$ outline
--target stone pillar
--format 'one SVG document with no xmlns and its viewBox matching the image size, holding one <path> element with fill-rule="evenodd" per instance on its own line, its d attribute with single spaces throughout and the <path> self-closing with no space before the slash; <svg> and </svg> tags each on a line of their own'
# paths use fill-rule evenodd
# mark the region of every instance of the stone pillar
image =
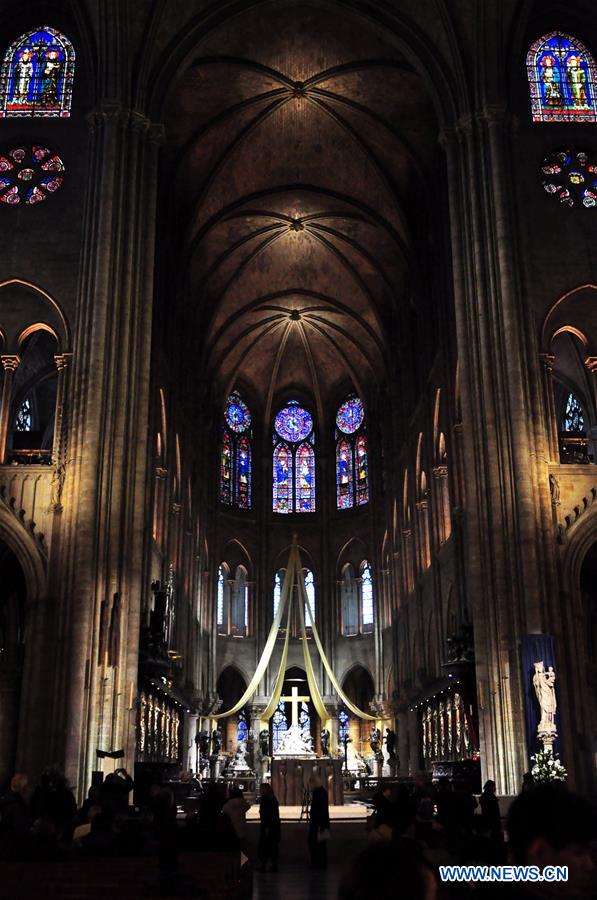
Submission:
<svg viewBox="0 0 597 900">
<path fill-rule="evenodd" d="M 524 631 L 549 631 L 556 621 L 557 599 L 554 541 L 548 530 L 551 518 L 546 443 L 534 423 L 543 421 L 543 411 L 533 388 L 538 380 L 536 337 L 521 287 L 515 217 L 510 170 L 511 121 L 506 110 L 490 107 L 462 118 L 442 137 L 447 152 L 457 344 L 461 370 L 464 477 L 467 506 L 466 584 L 474 622 L 477 681 L 494 700 L 479 718 L 483 778 L 495 779 L 498 793 L 516 793 L 526 766 L 524 707 L 519 641 Z M 483 423 L 481 441 L 478 423 Z"/>
<path fill-rule="evenodd" d="M 54 466 L 58 466 L 64 463 L 64 411 L 66 391 L 66 383 L 68 366 L 71 358 L 71 353 L 69 353 L 54 356 L 58 373 L 53 443 L 52 460 Z"/>
<path fill-rule="evenodd" d="M 3 355 L 0 357 L 4 371 L 4 375 L 1 404 L 0 409 L 0 465 L 6 463 L 6 447 L 12 399 L 12 388 L 14 377 L 14 373 L 19 364 L 20 360 L 19 356 L 15 355 Z"/>
<path fill-rule="evenodd" d="M 594 413 L 597 417 L 597 357 L 588 356 L 584 361 L 589 373 L 589 379 L 592 386 L 592 391 L 594 407 Z M 592 458 L 593 462 L 597 464 L 597 426 L 587 428 L 587 455 Z"/>
<path fill-rule="evenodd" d="M 64 649 L 56 695 L 61 698 L 61 708 L 54 724 L 54 751 L 64 758 L 69 781 L 82 793 L 95 766 L 101 709 L 102 661 L 99 656 L 102 605 L 118 593 L 121 605 L 114 660 L 124 685 L 137 680 L 141 599 L 148 583 L 146 499 L 150 450 L 148 439 L 158 145 L 162 130 L 119 102 L 105 101 L 87 118 L 91 133 L 75 352 L 70 386 L 69 449 L 63 495 L 63 521 L 60 646 Z M 125 747 L 124 766 L 133 767 L 136 735 L 126 712 L 126 690 L 103 712 L 112 718 L 115 748 Z"/>
<path fill-rule="evenodd" d="M 542 363 L 542 378 L 541 380 L 545 413 L 545 417 L 547 426 L 547 441 L 550 461 L 554 463 L 559 463 L 559 432 L 555 409 L 554 393 L 553 388 L 553 369 L 554 355 L 544 353 L 540 355 Z"/>
</svg>

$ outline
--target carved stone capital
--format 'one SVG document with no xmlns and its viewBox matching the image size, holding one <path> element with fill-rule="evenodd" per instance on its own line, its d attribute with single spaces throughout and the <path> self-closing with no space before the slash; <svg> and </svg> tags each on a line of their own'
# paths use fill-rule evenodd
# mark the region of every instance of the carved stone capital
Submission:
<svg viewBox="0 0 597 900">
<path fill-rule="evenodd" d="M 66 369 L 70 362 L 72 357 L 72 353 L 65 353 L 63 354 L 55 355 L 54 358 L 58 371 Z"/>
<path fill-rule="evenodd" d="M 432 472 L 433 476 L 438 479 L 446 478 L 448 474 L 448 467 L 444 464 L 433 467 Z"/>
<path fill-rule="evenodd" d="M 20 357 L 17 355 L 2 355 L 0 358 L 2 362 L 3 367 L 6 371 L 10 370 L 14 372 L 17 368 L 20 362 Z"/>
</svg>

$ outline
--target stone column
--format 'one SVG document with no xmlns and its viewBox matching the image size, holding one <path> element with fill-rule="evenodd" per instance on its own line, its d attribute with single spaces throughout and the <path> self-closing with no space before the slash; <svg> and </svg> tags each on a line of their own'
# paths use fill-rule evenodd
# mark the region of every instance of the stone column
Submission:
<svg viewBox="0 0 597 900">
<path fill-rule="evenodd" d="M 64 757 L 68 779 L 82 793 L 95 766 L 101 708 L 100 616 L 102 605 L 118 592 L 121 604 L 120 624 L 116 638 L 117 659 L 111 660 L 125 685 L 137 679 L 141 599 L 150 575 L 145 571 L 147 531 L 146 498 L 150 449 L 148 437 L 158 143 L 162 132 L 142 115 L 115 101 L 104 101 L 88 118 L 90 130 L 89 166 L 74 361 L 70 387 L 69 460 L 66 469 L 63 496 L 63 523 L 60 645 L 64 651 L 56 696 L 63 699 L 54 726 L 54 753 Z M 125 748 L 124 766 L 133 767 L 135 738 L 125 690 L 105 712 L 112 717 L 114 749 Z"/>
<path fill-rule="evenodd" d="M 526 766 L 524 707 L 519 641 L 525 631 L 550 630 L 546 623 L 554 618 L 557 602 L 554 546 L 547 529 L 550 513 L 546 446 L 533 424 L 544 416 L 535 399 L 534 384 L 538 379 L 536 339 L 521 287 L 515 214 L 510 173 L 511 120 L 503 108 L 488 108 L 462 118 L 444 135 L 449 189 L 457 344 L 462 378 L 463 468 L 467 505 L 467 533 L 466 584 L 474 621 L 477 680 L 495 700 L 479 718 L 483 777 L 496 780 L 498 793 L 515 794 Z"/>
<path fill-rule="evenodd" d="M 542 363 L 542 380 L 543 401 L 545 412 L 545 416 L 547 427 L 547 441 L 550 461 L 554 463 L 559 463 L 559 432 L 555 409 L 555 405 L 553 387 L 553 364 L 555 357 L 551 354 L 544 353 L 540 355 Z"/>
<path fill-rule="evenodd" d="M 585 365 L 589 373 L 589 380 L 592 386 L 593 401 L 594 407 L 594 414 L 597 414 L 597 357 L 588 356 L 585 360 Z M 597 464 L 597 426 L 587 428 L 587 453 L 593 460 Z"/>
<path fill-rule="evenodd" d="M 12 398 L 12 388 L 14 377 L 14 373 L 20 362 L 20 357 L 16 355 L 3 355 L 0 357 L 4 370 L 4 377 L 0 410 L 0 465 L 6 463 L 6 447 Z"/>
<path fill-rule="evenodd" d="M 58 373 L 53 442 L 52 461 L 55 467 L 64 464 L 64 411 L 66 391 L 66 380 L 68 367 L 72 354 L 67 353 L 54 356 Z"/>
</svg>

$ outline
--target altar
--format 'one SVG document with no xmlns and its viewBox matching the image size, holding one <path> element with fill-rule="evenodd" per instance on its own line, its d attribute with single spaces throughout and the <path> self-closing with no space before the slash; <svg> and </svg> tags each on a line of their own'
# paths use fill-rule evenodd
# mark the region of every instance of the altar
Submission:
<svg viewBox="0 0 597 900">
<path fill-rule="evenodd" d="M 312 774 L 318 775 L 328 792 L 329 805 L 343 805 L 343 792 L 342 759 L 320 758 L 276 758 L 272 759 L 271 782 L 276 798 L 281 806 L 302 806 L 305 791 L 309 789 L 309 780 Z"/>
</svg>

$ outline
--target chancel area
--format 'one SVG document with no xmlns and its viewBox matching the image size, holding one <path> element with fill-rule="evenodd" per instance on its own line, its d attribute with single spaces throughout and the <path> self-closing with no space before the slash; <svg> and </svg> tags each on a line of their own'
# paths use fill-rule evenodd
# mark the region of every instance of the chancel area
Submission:
<svg viewBox="0 0 597 900">
<path fill-rule="evenodd" d="M 521 787 L 555 781 L 574 798 L 597 793 L 597 65 L 597 21 L 592 3 L 315 0 L 23 3 L 0 11 L 0 788 L 27 804 L 27 836 L 70 834 L 30 800 L 36 786 L 67 784 L 84 825 L 113 835 L 116 812 L 136 823 L 148 807 L 157 823 L 171 800 L 182 822 L 209 821 L 217 797 L 263 804 L 262 827 L 274 801 L 291 820 L 315 822 L 320 787 L 338 824 L 378 806 L 369 830 L 380 829 L 383 790 L 419 811 L 401 818 L 421 841 L 420 821 L 452 827 L 435 791 L 478 797 L 488 781 L 502 822 Z M 203 866 L 211 896 L 232 879 L 242 896 L 245 874 L 221 875 L 221 857 Z M 311 861 L 318 869 L 330 834 L 324 824 L 309 833 Z M 422 861 L 416 875 L 422 897 L 436 875 Z M 93 828 L 88 809 L 98 806 L 103 817 Z M 256 860 L 239 830 L 244 859 Z"/>
</svg>

